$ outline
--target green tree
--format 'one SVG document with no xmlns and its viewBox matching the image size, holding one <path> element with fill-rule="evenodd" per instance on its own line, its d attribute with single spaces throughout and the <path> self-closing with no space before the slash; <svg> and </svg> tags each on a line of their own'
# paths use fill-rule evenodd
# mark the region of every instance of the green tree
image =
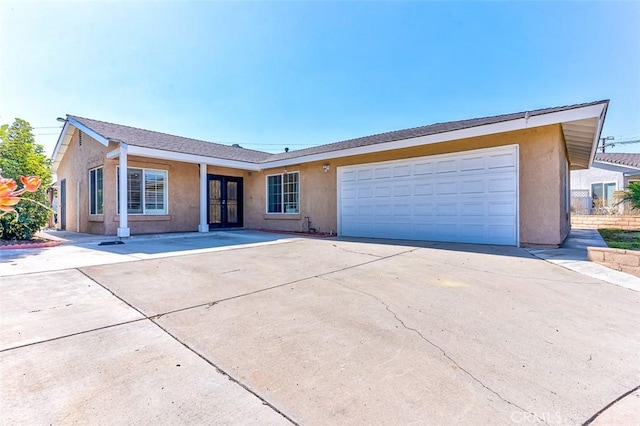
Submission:
<svg viewBox="0 0 640 426">
<path fill-rule="evenodd" d="M 45 154 L 42 145 L 36 143 L 32 132 L 33 128 L 28 122 L 17 117 L 12 124 L 0 126 L 0 168 L 4 177 L 13 179 L 20 183 L 20 176 L 38 176 L 43 182 L 36 192 L 26 193 L 22 196 L 23 200 L 15 206 L 16 213 L 6 214 L 0 217 L 0 238 L 9 239 L 29 239 L 46 224 L 53 211 L 43 206 L 49 204 L 47 199 L 46 190 L 52 182 L 51 168 L 50 161 Z"/>
<path fill-rule="evenodd" d="M 620 203 L 628 201 L 631 205 L 633 209 L 640 210 L 640 182 L 633 182 L 629 184 L 627 190 L 623 191 L 623 195 L 621 199 L 620 198 Z"/>
</svg>

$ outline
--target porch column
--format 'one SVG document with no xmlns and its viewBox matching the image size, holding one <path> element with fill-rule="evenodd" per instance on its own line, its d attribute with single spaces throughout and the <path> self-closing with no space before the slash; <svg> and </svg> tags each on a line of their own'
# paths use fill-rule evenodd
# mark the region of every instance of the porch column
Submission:
<svg viewBox="0 0 640 426">
<path fill-rule="evenodd" d="M 201 232 L 209 232 L 209 225 L 207 222 L 207 165 L 203 163 L 199 164 L 200 170 L 200 185 L 199 189 L 200 207 L 200 217 L 198 231 Z"/>
<path fill-rule="evenodd" d="M 130 237 L 130 229 L 128 226 L 128 215 L 127 192 L 127 179 L 128 175 L 127 170 L 127 145 L 123 143 L 120 144 L 119 163 L 119 191 L 118 196 L 120 209 L 119 216 L 119 226 L 117 230 L 117 237 Z"/>
</svg>

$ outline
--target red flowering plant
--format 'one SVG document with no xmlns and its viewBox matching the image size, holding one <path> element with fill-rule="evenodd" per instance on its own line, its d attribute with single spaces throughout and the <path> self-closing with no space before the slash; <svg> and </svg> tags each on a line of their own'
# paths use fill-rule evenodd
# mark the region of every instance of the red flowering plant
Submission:
<svg viewBox="0 0 640 426">
<path fill-rule="evenodd" d="M 8 213 L 14 212 L 17 216 L 17 213 L 14 206 L 24 199 L 20 196 L 26 192 L 35 192 L 40 187 L 41 179 L 35 176 L 26 177 L 22 175 L 20 179 L 24 188 L 18 189 L 17 183 L 12 179 L 2 177 L 2 170 L 0 170 L 0 217 Z M 41 205 L 46 208 L 49 208 L 32 199 L 25 198 L 25 200 Z"/>
<path fill-rule="evenodd" d="M 53 212 L 50 206 L 47 190 L 52 183 L 51 161 L 44 152 L 44 147 L 36 142 L 30 124 L 23 119 L 17 118 L 12 124 L 0 125 L 0 245 L 7 240 L 28 240 L 33 239 L 34 235 L 47 224 Z"/>
</svg>

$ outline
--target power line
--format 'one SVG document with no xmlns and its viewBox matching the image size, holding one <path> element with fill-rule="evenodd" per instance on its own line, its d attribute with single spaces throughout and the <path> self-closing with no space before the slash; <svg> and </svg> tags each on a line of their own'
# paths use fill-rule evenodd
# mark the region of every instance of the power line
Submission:
<svg viewBox="0 0 640 426">
<path fill-rule="evenodd" d="M 612 136 L 606 136 L 608 137 L 604 137 L 600 138 L 600 144 L 598 148 L 599 149 L 601 149 L 601 153 L 605 153 L 606 148 L 610 147 L 614 147 L 617 145 L 623 145 L 640 143 L 640 139 L 630 140 L 615 142 L 606 142 L 608 141 L 612 141 L 616 139 Z"/>
</svg>

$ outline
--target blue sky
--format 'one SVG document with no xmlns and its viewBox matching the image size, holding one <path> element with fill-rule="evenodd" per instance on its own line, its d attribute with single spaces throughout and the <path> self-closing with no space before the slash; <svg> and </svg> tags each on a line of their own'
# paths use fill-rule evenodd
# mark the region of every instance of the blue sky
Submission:
<svg viewBox="0 0 640 426">
<path fill-rule="evenodd" d="M 185 136 L 276 152 L 427 124 L 606 99 L 611 99 L 603 136 L 614 136 L 618 141 L 640 138 L 640 3 L 634 2 L 314 2 L 5 2 L 0 5 L 0 120 L 3 124 L 18 116 L 32 122 L 39 142 L 51 153 L 59 133 L 57 118 L 67 113 Z M 613 147 L 609 152 L 640 152 L 640 144 Z"/>
</svg>

